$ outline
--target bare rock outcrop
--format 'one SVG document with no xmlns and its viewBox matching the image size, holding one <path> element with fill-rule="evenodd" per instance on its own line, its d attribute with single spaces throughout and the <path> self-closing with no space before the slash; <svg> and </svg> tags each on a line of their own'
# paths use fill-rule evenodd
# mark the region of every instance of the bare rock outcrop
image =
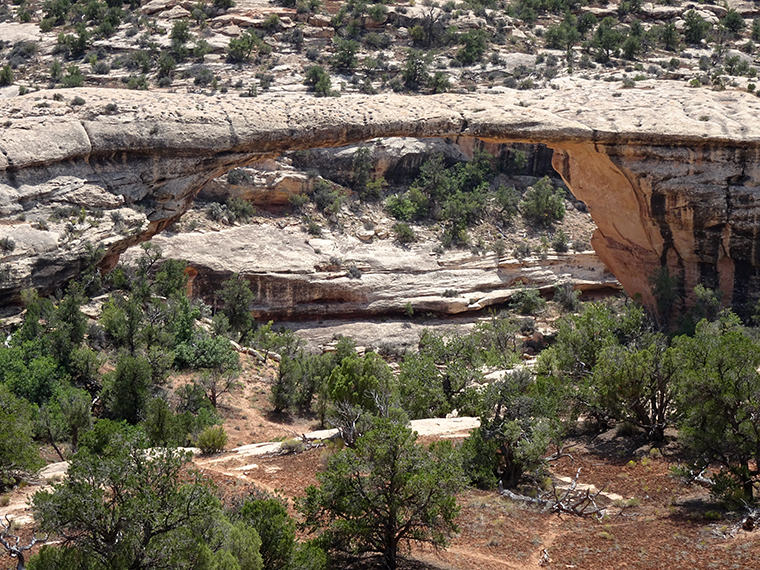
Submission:
<svg viewBox="0 0 760 570">
<path fill-rule="evenodd" d="M 698 91 L 662 81 L 636 90 L 579 81 L 551 91 L 519 92 L 498 95 L 364 96 L 318 99 L 306 96 L 227 97 L 95 89 L 80 89 L 52 92 L 43 91 L 0 101 L 0 239 L 7 238 L 0 254 L 0 303 L 14 298 L 22 287 L 54 288 L 94 261 L 110 266 L 128 246 L 151 238 L 185 211 L 202 185 L 229 170 L 286 150 L 343 145 L 381 137 L 474 137 L 490 142 L 541 142 L 554 149 L 554 164 L 576 196 L 586 202 L 598 228 L 592 244 L 630 294 L 641 293 L 646 301 L 652 301 L 649 277 L 663 264 L 680 279 L 683 298 L 698 281 L 725 291 L 725 299 L 738 306 L 760 293 L 760 256 L 757 252 L 760 173 L 760 100 L 746 93 Z M 61 218 L 52 214 L 72 205 L 80 211 Z"/>
<path fill-rule="evenodd" d="M 235 272 L 247 277 L 255 294 L 254 314 L 263 319 L 294 319 L 402 313 L 410 306 L 417 312 L 432 312 L 442 314 L 460 314 L 506 303 L 522 283 L 549 292 L 557 285 L 571 279 L 578 290 L 618 287 L 617 281 L 591 251 L 520 260 L 497 256 L 493 253 L 479 255 L 468 252 L 450 252 L 440 256 L 433 253 L 431 243 L 401 248 L 390 239 L 377 239 L 368 244 L 351 235 L 337 235 L 321 238 L 307 236 L 297 224 L 281 227 L 269 222 L 206 233 L 163 234 L 153 238 L 168 258 L 190 258 L 191 266 L 197 274 L 192 283 L 193 294 L 212 299 L 222 282 Z M 138 254 L 131 249 L 124 261 L 133 262 Z"/>
</svg>

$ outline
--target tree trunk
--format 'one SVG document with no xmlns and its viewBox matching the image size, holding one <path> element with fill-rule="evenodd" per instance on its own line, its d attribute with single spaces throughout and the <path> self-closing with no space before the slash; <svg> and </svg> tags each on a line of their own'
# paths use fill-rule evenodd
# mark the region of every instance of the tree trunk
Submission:
<svg viewBox="0 0 760 570">
<path fill-rule="evenodd" d="M 652 443 L 662 442 L 664 439 L 664 431 L 665 427 L 661 424 L 657 424 L 650 429 L 649 436 L 649 441 Z"/>
<path fill-rule="evenodd" d="M 752 477 L 748 477 L 743 483 L 743 490 L 747 500 L 750 502 L 753 500 L 753 496 L 754 484 Z"/>
<path fill-rule="evenodd" d="M 53 440 L 51 436 L 51 444 L 54 449 L 62 462 L 66 460 L 62 453 L 55 443 L 54 438 Z"/>
<path fill-rule="evenodd" d="M 385 564 L 389 570 L 395 570 L 397 567 L 397 540 L 393 537 L 386 545 L 386 550 L 384 553 Z"/>
<path fill-rule="evenodd" d="M 78 427 L 74 426 L 72 428 L 72 447 L 71 451 L 75 454 L 78 450 L 78 435 L 79 431 Z"/>
</svg>

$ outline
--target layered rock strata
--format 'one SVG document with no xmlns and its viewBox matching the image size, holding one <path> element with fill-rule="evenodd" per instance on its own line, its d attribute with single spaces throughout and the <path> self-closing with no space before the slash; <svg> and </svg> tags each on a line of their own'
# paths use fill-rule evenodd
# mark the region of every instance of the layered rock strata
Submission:
<svg viewBox="0 0 760 570">
<path fill-rule="evenodd" d="M 613 271 L 628 292 L 652 301 L 649 277 L 664 264 L 680 281 L 680 294 L 685 298 L 697 282 L 722 289 L 728 302 L 738 306 L 760 294 L 760 254 L 757 248 L 760 129 L 760 100 L 748 93 L 699 91 L 663 81 L 639 89 L 622 89 L 614 85 L 581 81 L 550 91 L 414 97 L 387 95 L 318 99 L 307 96 L 232 97 L 89 89 L 34 93 L 0 102 L 0 276 L 0 303 L 16 298 L 22 288 L 32 286 L 50 291 L 94 261 L 110 267 L 130 245 L 149 239 L 183 213 L 203 184 L 228 170 L 286 150 L 343 145 L 381 137 L 470 137 L 492 142 L 544 143 L 555 151 L 553 163 L 577 197 L 586 203 L 598 227 L 592 243 L 602 261 Z"/>
<path fill-rule="evenodd" d="M 402 249 L 390 239 L 374 239 L 368 244 L 350 233 L 319 238 L 306 236 L 297 222 L 284 227 L 274 224 L 251 225 L 202 234 L 198 233 L 167 234 L 154 237 L 166 257 L 183 259 L 192 250 L 191 266 L 198 274 L 192 281 L 193 294 L 212 300 L 224 281 L 236 272 L 247 277 L 255 294 L 253 310 L 257 317 L 264 319 L 293 319 L 358 316 L 377 316 L 403 312 L 410 307 L 417 313 L 460 314 L 503 304 L 524 284 L 550 292 L 558 284 L 572 281 L 577 290 L 619 288 L 618 282 L 592 251 L 552 255 L 545 258 L 510 259 L 490 253 L 479 255 L 459 250 L 438 255 L 432 252 L 432 244 L 416 244 Z M 131 249 L 125 261 L 134 262 L 139 253 Z"/>
</svg>

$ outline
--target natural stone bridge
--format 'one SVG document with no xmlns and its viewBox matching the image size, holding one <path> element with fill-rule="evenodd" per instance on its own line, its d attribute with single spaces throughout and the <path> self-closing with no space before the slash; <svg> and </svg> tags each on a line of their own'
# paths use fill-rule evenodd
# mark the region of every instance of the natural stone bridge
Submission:
<svg viewBox="0 0 760 570">
<path fill-rule="evenodd" d="M 760 100 L 746 92 L 694 90 L 675 83 L 657 82 L 653 89 L 623 89 L 608 83 L 580 81 L 557 90 L 517 91 L 496 95 L 360 96 L 320 99 L 309 96 L 277 95 L 247 98 L 96 89 L 44 91 L 0 101 L 0 238 L 12 237 L 16 248 L 0 248 L 0 304 L 16 298 L 20 289 L 31 286 L 50 291 L 93 261 L 93 246 L 103 246 L 102 266 L 113 265 L 125 248 L 152 237 L 185 211 L 202 185 L 228 170 L 283 151 L 355 143 L 377 137 L 472 137 L 491 142 L 540 142 L 554 149 L 553 165 L 577 197 L 586 202 L 598 228 L 591 245 L 631 295 L 638 293 L 652 303 L 649 277 L 664 264 L 680 281 L 680 296 L 685 299 L 697 283 L 723 290 L 725 300 L 738 307 L 760 295 L 760 248 L 758 242 L 760 191 Z M 82 215 L 77 223 L 45 223 L 55 207 L 73 205 L 106 211 L 101 219 Z"/>
</svg>

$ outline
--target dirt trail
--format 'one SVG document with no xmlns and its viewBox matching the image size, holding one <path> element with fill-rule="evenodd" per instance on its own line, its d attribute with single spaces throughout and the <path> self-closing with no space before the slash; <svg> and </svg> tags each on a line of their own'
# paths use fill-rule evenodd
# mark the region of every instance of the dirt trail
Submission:
<svg viewBox="0 0 760 570">
<path fill-rule="evenodd" d="M 520 564 L 519 566 L 509 562 L 504 558 L 480 553 L 472 549 L 465 546 L 450 546 L 446 550 L 435 553 L 420 551 L 415 551 L 414 554 L 415 559 L 435 565 L 440 565 L 442 562 L 447 564 L 451 568 L 468 568 L 480 570 L 533 570 L 533 566 Z M 541 568 L 536 564 L 535 569 Z"/>
<path fill-rule="evenodd" d="M 278 472 L 290 470 L 278 464 L 282 442 L 263 442 L 244 445 L 211 457 L 195 456 L 194 463 L 210 475 L 232 478 L 242 483 L 254 483 L 271 491 L 283 487 L 272 482 L 280 478 Z M 59 462 L 48 465 L 40 474 L 37 482 L 14 490 L 9 495 L 9 504 L 0 507 L 0 518 L 7 516 L 22 525 L 30 525 L 33 521 L 29 507 L 32 495 L 39 490 L 49 488 L 51 484 L 62 479 L 65 475 L 69 462 Z M 465 435 L 480 423 L 478 418 L 463 417 L 459 418 L 440 418 L 417 420 L 411 421 L 411 427 L 421 436 L 456 437 Z M 316 431 L 305 433 L 305 437 L 312 440 L 327 439 L 333 436 L 338 431 L 333 429 Z M 311 460 L 318 463 L 318 457 Z M 310 472 L 314 472 L 314 466 L 311 466 Z"/>
<path fill-rule="evenodd" d="M 4 506 L 0 506 L 0 518 L 4 519 L 7 517 L 20 525 L 28 525 L 33 523 L 29 505 L 31 501 L 32 496 L 38 491 L 51 488 L 52 484 L 62 479 L 65 474 L 68 467 L 68 462 L 58 462 L 47 465 L 40 473 L 36 482 L 14 489 L 9 495 L 9 503 Z"/>
<path fill-rule="evenodd" d="M 316 482 L 315 474 L 323 460 L 322 453 L 329 453 L 328 444 L 321 444 L 305 453 L 282 454 L 283 442 L 267 442 L 242 445 L 221 454 L 211 457 L 195 456 L 194 463 L 214 478 L 221 477 L 233 481 L 237 485 L 253 484 L 270 491 L 277 489 L 289 490 L 295 496 L 301 495 L 306 486 Z M 446 438 L 466 436 L 471 430 L 479 425 L 479 418 L 462 417 L 460 418 L 442 418 L 415 420 L 411 422 L 411 427 L 422 437 L 435 437 Z M 299 437 L 295 437 L 289 442 L 298 445 L 305 441 L 316 442 L 328 440 L 336 434 L 336 429 L 308 432 Z"/>
</svg>

